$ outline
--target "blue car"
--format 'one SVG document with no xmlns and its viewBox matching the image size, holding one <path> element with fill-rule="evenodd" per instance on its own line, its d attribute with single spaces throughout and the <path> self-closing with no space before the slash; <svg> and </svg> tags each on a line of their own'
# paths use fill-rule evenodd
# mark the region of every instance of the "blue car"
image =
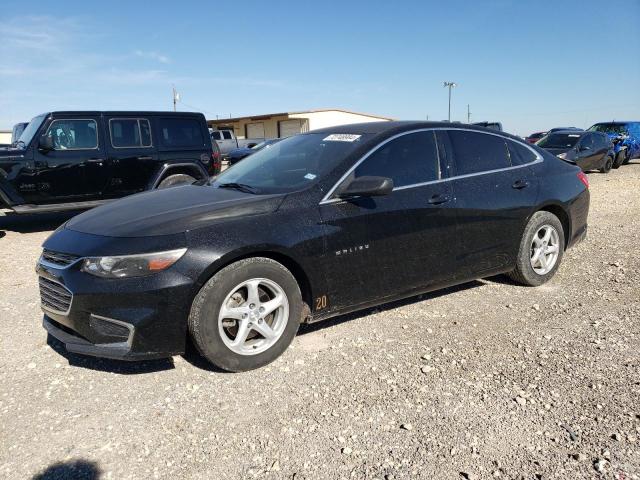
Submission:
<svg viewBox="0 0 640 480">
<path fill-rule="evenodd" d="M 598 123 L 587 129 L 590 131 L 602 132 L 607 134 L 613 143 L 615 156 L 613 168 L 617 168 L 635 158 L 640 158 L 640 121 L 617 121 Z"/>
</svg>

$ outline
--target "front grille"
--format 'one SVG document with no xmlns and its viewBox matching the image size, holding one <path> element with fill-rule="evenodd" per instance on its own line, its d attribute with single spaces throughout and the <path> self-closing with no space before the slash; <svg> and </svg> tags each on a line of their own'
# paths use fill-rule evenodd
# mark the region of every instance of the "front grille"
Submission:
<svg viewBox="0 0 640 480">
<path fill-rule="evenodd" d="M 67 314 L 70 309 L 73 295 L 68 289 L 61 284 L 43 277 L 39 277 L 39 285 L 42 307 L 47 310 L 57 313 Z"/>
<path fill-rule="evenodd" d="M 42 255 L 42 260 L 54 265 L 65 267 L 73 263 L 80 258 L 79 256 L 57 252 L 55 252 L 50 250 L 44 249 Z"/>
</svg>

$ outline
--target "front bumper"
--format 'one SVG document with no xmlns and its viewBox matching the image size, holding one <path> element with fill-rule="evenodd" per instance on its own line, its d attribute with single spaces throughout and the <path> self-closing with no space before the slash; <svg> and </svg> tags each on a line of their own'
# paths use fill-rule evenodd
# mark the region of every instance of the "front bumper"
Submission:
<svg viewBox="0 0 640 480">
<path fill-rule="evenodd" d="M 192 300 L 194 287 L 192 280 L 173 267 L 152 276 L 126 279 L 103 279 L 81 272 L 78 263 L 65 268 L 59 268 L 40 262 L 36 268 L 40 284 L 44 327 L 50 335 L 63 343 L 68 351 L 81 354 L 115 359 L 136 360 L 170 357 L 184 352 L 187 338 L 187 322 Z"/>
</svg>

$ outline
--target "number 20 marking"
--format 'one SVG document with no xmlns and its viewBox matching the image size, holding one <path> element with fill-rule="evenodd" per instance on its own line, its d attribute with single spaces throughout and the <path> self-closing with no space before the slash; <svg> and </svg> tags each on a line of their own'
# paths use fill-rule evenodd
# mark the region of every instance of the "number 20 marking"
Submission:
<svg viewBox="0 0 640 480">
<path fill-rule="evenodd" d="M 316 298 L 316 310 L 320 310 L 326 308 L 327 304 L 327 297 L 328 296 L 324 295 L 323 296 Z"/>
</svg>

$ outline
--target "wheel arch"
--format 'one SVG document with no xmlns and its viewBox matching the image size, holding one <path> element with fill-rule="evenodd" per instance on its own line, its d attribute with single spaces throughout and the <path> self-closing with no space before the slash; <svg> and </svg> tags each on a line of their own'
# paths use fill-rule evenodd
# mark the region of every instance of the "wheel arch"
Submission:
<svg viewBox="0 0 640 480">
<path fill-rule="evenodd" d="M 300 262 L 294 259 L 293 257 L 275 249 L 256 249 L 256 250 L 233 252 L 220 258 L 204 271 L 197 281 L 196 288 L 199 291 L 202 286 L 218 272 L 224 268 L 238 261 L 249 258 L 259 257 L 268 258 L 281 264 L 291 272 L 299 286 L 305 307 L 304 316 L 310 315 L 313 302 L 313 290 L 310 278 L 305 269 Z"/>
<path fill-rule="evenodd" d="M 194 163 L 165 163 L 154 177 L 148 189 L 156 189 L 160 183 L 170 175 L 181 174 L 187 174 L 193 176 L 197 180 L 201 180 L 208 177 L 207 172 L 200 166 Z"/>
</svg>

